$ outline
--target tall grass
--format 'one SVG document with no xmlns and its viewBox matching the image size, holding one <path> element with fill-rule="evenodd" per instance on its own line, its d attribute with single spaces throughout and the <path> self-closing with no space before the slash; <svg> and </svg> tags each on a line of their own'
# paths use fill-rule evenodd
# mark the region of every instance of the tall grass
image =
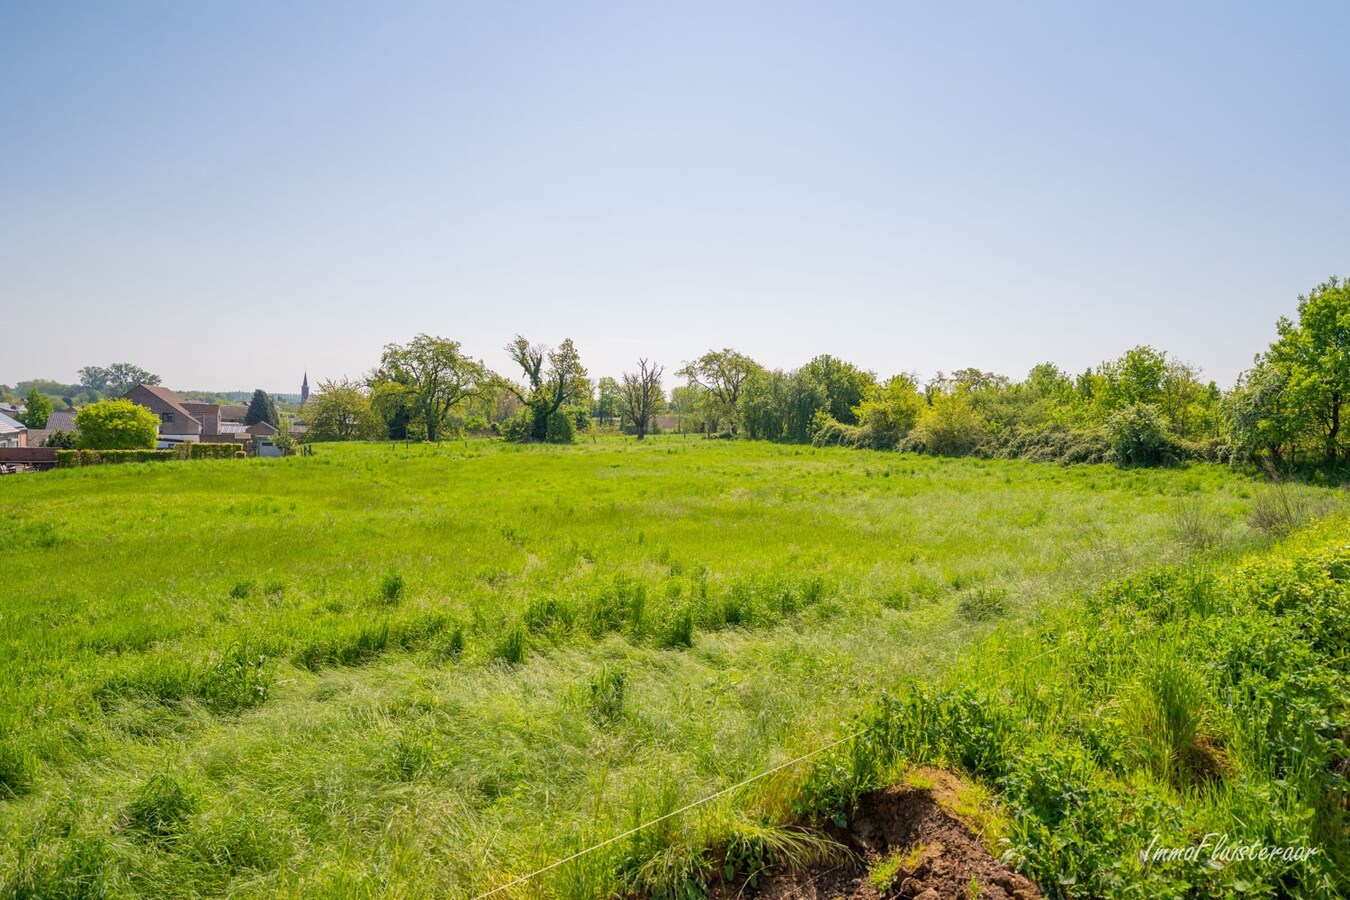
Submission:
<svg viewBox="0 0 1350 900">
<path fill-rule="evenodd" d="M 92 893 L 120 896 L 471 895 L 818 745 L 890 685 L 939 683 L 991 629 L 1017 629 L 1050 614 L 1083 588 L 1149 565 L 1261 545 L 1265 533 L 1246 524 L 1258 486 L 1220 467 L 1125 471 L 657 437 L 638 445 L 616 439 L 564 448 L 473 443 L 450 447 L 321 446 L 314 457 L 71 470 L 0 481 L 0 539 L 10 591 L 0 609 L 0 897 Z M 806 773 L 794 770 L 682 817 L 650 839 L 616 845 L 514 896 L 590 897 L 623 887 L 673 891 L 728 863 L 742 872 L 827 850 L 791 822 Z M 996 766 L 1004 721 L 976 702 L 963 707 L 962 727 L 992 734 L 965 755 L 973 771 Z M 127 812 L 166 771 L 191 800 L 177 807 L 160 781 L 146 810 L 163 809 L 166 837 L 148 840 Z M 1194 495 L 1222 527 L 1202 551 L 1177 533 L 1176 504 Z M 1235 759 L 1259 737 L 1228 724 L 1213 733 L 1207 700 L 1197 735 L 1219 734 Z M 1089 664 L 1113 671 L 1119 653 Z"/>
</svg>

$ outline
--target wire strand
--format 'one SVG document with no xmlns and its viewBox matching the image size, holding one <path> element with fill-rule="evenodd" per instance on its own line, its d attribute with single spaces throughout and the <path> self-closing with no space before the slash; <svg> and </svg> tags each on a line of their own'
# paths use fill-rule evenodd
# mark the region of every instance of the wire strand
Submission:
<svg viewBox="0 0 1350 900">
<path fill-rule="evenodd" d="M 565 864 L 629 837 L 661 822 L 703 805 L 762 779 L 857 738 L 878 726 L 881 722 L 876 722 L 838 739 L 692 802 L 549 864 L 475 896 L 472 900 L 482 900 L 529 881 Z M 1061 649 L 1064 644 L 1057 644 L 1045 651 L 1006 668 L 977 679 L 972 683 L 979 683 L 1023 667 Z"/>
</svg>

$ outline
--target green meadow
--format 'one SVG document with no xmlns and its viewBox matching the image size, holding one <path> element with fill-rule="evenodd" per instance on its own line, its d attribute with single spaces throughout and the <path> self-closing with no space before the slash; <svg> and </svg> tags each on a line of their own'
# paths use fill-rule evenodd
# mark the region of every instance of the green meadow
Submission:
<svg viewBox="0 0 1350 900">
<path fill-rule="evenodd" d="M 950 694 L 1033 658 L 1077 627 L 1095 650 L 1077 650 L 1092 679 L 1060 667 L 1035 670 L 1065 691 L 1050 700 L 1019 681 L 1004 697 L 1026 715 L 996 733 L 1012 746 L 1035 715 L 1062 724 L 1096 705 L 1148 701 L 1108 686 L 1149 682 L 1129 636 L 1158 656 L 1193 633 L 1164 631 L 1143 578 L 1160 571 L 1220 577 L 1239 560 L 1272 552 L 1271 509 L 1330 509 L 1334 491 L 1268 485 L 1219 465 L 1147 470 L 966 459 L 670 436 L 548 446 L 476 441 L 435 445 L 318 445 L 312 458 L 129 464 L 0 479 L 0 897 L 388 896 L 470 897 L 829 742 L 894 702 L 911 723 L 920 702 L 947 716 Z M 699 896 L 709 867 L 828 853 L 810 823 L 842 814 L 855 791 L 905 762 L 889 749 L 863 779 L 829 784 L 818 757 L 495 896 Z M 1256 806 L 1224 806 L 1213 781 L 1151 768 L 1155 742 L 1178 736 L 1175 723 L 1121 749 L 1121 772 L 1138 770 L 1165 802 L 1204 795 L 1215 820 Z M 1220 783 L 1254 760 L 1221 715 L 1206 713 L 1185 741 L 1228 742 L 1213 768 Z M 991 817 L 1017 788 L 963 759 L 961 748 L 922 744 L 907 758 L 951 765 L 988 786 Z M 1018 861 L 1038 875 L 1065 862 L 1030 834 L 1007 825 Z M 1105 586 L 1145 584 L 1121 601 L 1102 604 Z M 1075 895 L 1073 880 L 1046 891 Z M 1193 698 L 1190 713 L 1219 705 Z"/>
</svg>

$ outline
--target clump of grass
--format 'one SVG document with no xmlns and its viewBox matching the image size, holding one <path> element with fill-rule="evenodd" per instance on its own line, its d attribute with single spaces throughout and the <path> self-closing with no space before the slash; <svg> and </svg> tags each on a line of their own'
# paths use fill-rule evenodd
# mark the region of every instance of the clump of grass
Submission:
<svg viewBox="0 0 1350 900">
<path fill-rule="evenodd" d="M 383 576 L 379 582 L 377 599 L 381 604 L 391 606 L 399 603 L 405 593 L 405 581 L 402 575 L 395 571 L 390 571 Z"/>
<path fill-rule="evenodd" d="M 246 648 L 236 645 L 225 652 L 220 659 L 196 680 L 193 692 L 216 712 L 232 712 L 254 707 L 266 701 L 274 680 L 273 668 L 267 655 L 249 652 Z"/>
<path fill-rule="evenodd" d="M 59 898 L 63 900 L 91 900 L 111 896 L 109 872 L 110 858 L 107 841 L 99 836 L 84 834 L 72 834 L 63 840 L 54 842 L 30 859 L 27 867 L 17 872 L 14 878 L 0 885 L 7 898 Z"/>
<path fill-rule="evenodd" d="M 517 622 L 510 625 L 494 649 L 492 654 L 494 658 L 502 660 L 512 665 L 519 665 L 524 662 L 526 653 L 526 629 L 522 623 Z"/>
<path fill-rule="evenodd" d="M 1223 532 L 1222 522 L 1212 509 L 1196 496 L 1189 496 L 1179 500 L 1172 517 L 1172 526 L 1178 542 L 1188 549 L 1194 551 L 1207 551 L 1221 544 Z"/>
<path fill-rule="evenodd" d="M 390 624 L 386 621 L 375 625 L 367 625 L 345 630 L 333 635 L 312 640 L 300 648 L 292 657 L 292 662 L 298 667 L 316 671 L 327 666 L 358 666 L 369 662 L 385 651 L 390 643 Z"/>
<path fill-rule="evenodd" d="M 246 599 L 252 594 L 256 586 L 256 582 L 252 580 L 242 580 L 235 583 L 231 588 L 228 595 L 233 599 Z"/>
<path fill-rule="evenodd" d="M 686 609 L 675 614 L 659 636 L 658 645 L 665 649 L 688 648 L 693 647 L 694 621 L 693 615 L 690 610 Z"/>
<path fill-rule="evenodd" d="M 603 727 L 611 727 L 623 717 L 627 677 L 626 673 L 620 668 L 606 664 L 589 681 L 589 694 L 588 713 L 591 719 Z"/>
<path fill-rule="evenodd" d="M 524 622 L 529 631 L 536 632 L 551 630 L 565 631 L 572 625 L 574 614 L 570 605 L 564 600 L 554 597 L 544 597 L 532 601 L 526 611 Z"/>
<path fill-rule="evenodd" d="M 895 850 L 883 857 L 870 867 L 867 878 L 869 883 L 880 894 L 889 895 L 904 874 L 912 871 L 918 864 L 927 847 L 922 844 L 917 844 L 907 851 Z"/>
<path fill-rule="evenodd" d="M 969 621 L 978 622 L 998 618 L 1004 615 L 1008 608 L 1008 592 L 1000 587 L 981 586 L 965 593 L 959 601 L 958 610 L 961 616 Z"/>
<path fill-rule="evenodd" d="M 430 769 L 433 763 L 435 755 L 434 743 L 430 735 L 420 730 L 411 730 L 400 734 L 395 740 L 391 749 L 391 767 L 397 779 L 401 781 L 411 781 Z"/>
<path fill-rule="evenodd" d="M 0 743 L 0 800 L 11 799 L 28 793 L 34 785 L 37 768 L 36 758 L 31 751 L 7 741 Z"/>
<path fill-rule="evenodd" d="M 442 636 L 435 646 L 435 652 L 437 657 L 443 660 L 457 660 L 462 657 L 465 647 L 465 637 L 463 625 L 456 625 L 452 628 L 448 628 L 442 632 Z"/>
<path fill-rule="evenodd" d="M 166 839 L 176 837 L 192 814 L 198 810 L 198 800 L 195 794 L 186 789 L 178 779 L 166 772 L 153 776 L 143 784 L 125 810 L 124 820 L 127 827 L 146 836 L 158 839 Z"/>
</svg>

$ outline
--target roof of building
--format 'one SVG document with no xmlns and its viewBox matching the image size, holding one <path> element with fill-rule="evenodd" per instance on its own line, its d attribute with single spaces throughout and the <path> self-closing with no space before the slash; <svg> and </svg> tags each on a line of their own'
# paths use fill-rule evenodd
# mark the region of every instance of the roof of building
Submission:
<svg viewBox="0 0 1350 900">
<path fill-rule="evenodd" d="M 221 422 L 217 427 L 217 434 L 238 434 L 245 433 L 247 427 L 240 423 L 226 422 Z"/>
<path fill-rule="evenodd" d="M 45 430 L 51 431 L 58 430 L 72 431 L 76 429 L 75 422 L 76 410 L 62 410 L 49 412 L 45 426 Z"/>
<path fill-rule="evenodd" d="M 5 433 L 11 433 L 27 430 L 27 426 L 0 412 L 0 432 Z"/>
<path fill-rule="evenodd" d="M 192 422 L 200 426 L 200 420 L 194 416 L 184 407 L 180 398 L 170 389 L 157 385 L 140 384 L 130 389 L 124 397 L 129 398 L 132 393 L 138 390 L 142 390 L 149 393 L 172 410 L 175 414 L 180 414 Z"/>
</svg>

